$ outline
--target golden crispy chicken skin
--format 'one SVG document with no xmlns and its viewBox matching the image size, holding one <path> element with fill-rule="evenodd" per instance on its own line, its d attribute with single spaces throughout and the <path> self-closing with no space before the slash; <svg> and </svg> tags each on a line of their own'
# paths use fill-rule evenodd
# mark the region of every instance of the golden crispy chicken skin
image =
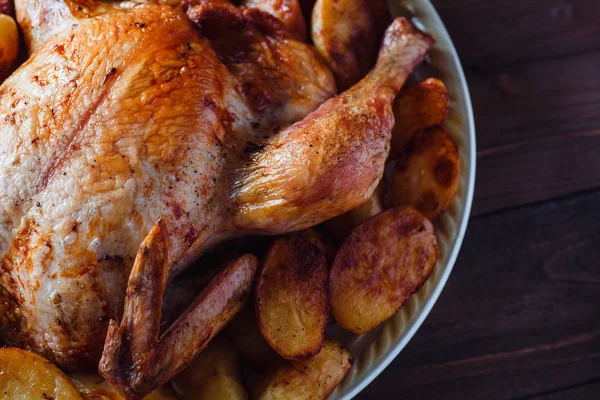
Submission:
<svg viewBox="0 0 600 400">
<path fill-rule="evenodd" d="M 206 249 L 228 238 L 254 233 L 277 234 L 306 228 L 358 206 L 368 198 L 382 176 L 393 123 L 391 102 L 409 74 L 422 59 L 433 41 L 402 18 L 388 28 L 376 68 L 352 89 L 321 104 L 309 101 L 310 93 L 284 95 L 289 82 L 271 82 L 282 101 L 269 107 L 301 108 L 296 117 L 303 120 L 266 132 L 260 122 L 267 111 L 252 106 L 236 72 L 218 56 L 192 20 L 194 7 L 175 7 L 165 4 L 16 0 L 16 10 L 32 55 L 0 88 L 0 300 L 2 304 L 0 327 L 7 343 L 35 351 L 70 370 L 96 366 L 111 322 L 103 358 L 104 375 L 132 399 L 169 379 L 187 363 L 238 309 L 253 278 L 254 262 L 250 257 L 228 267 L 219 278 L 225 285 L 212 284 L 199 296 L 224 312 L 207 321 L 206 303 L 199 303 L 176 321 L 166 337 L 156 338 L 162 302 L 145 298 L 139 288 L 142 283 L 162 297 L 167 279 L 188 266 Z M 293 72 L 282 77 L 318 75 L 320 81 L 305 88 L 321 97 L 336 90 L 330 73 L 316 57 L 308 61 L 299 58 Z M 271 33 L 262 26 L 261 39 L 275 44 L 293 37 Z M 300 53 L 286 53 L 288 57 L 313 51 L 295 44 Z M 204 327 L 200 333 L 189 327 Z"/>
<path fill-rule="evenodd" d="M 314 48 L 298 39 L 288 31 L 280 20 L 266 12 L 250 7 L 237 7 L 222 0 L 211 0 L 188 9 L 187 14 L 201 29 L 202 35 L 210 40 L 212 46 L 220 61 L 225 64 L 238 83 L 246 101 L 255 113 L 257 120 L 252 128 L 256 131 L 272 134 L 274 129 L 285 127 L 303 118 L 325 101 L 334 95 L 337 91 L 333 75 L 320 58 Z"/>
<path fill-rule="evenodd" d="M 279 19 L 289 32 L 293 34 L 300 39 L 306 39 L 307 34 L 306 29 L 306 22 L 303 15 L 299 0 L 243 0 L 242 5 L 249 7 L 254 7 L 272 15 Z"/>
</svg>

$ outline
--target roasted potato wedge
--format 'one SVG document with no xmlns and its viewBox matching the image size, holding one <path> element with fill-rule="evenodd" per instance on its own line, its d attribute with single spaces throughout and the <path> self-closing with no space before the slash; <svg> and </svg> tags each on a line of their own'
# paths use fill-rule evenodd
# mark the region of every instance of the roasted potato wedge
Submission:
<svg viewBox="0 0 600 400">
<path fill-rule="evenodd" d="M 453 199 L 458 189 L 459 171 L 459 155 L 457 146 L 444 129 L 440 126 L 434 126 L 417 132 L 400 155 L 394 168 L 389 177 L 385 199 L 386 203 L 390 206 L 397 206 L 404 205 L 413 207 L 432 221 L 442 212 L 446 209 Z"/>
<path fill-rule="evenodd" d="M 280 357 L 277 354 L 269 345 L 265 340 L 258 325 L 255 308 L 252 304 L 244 308 L 225 328 L 224 333 L 231 342 L 236 348 L 244 360 L 255 366 L 262 367 L 267 366 Z"/>
<path fill-rule="evenodd" d="M 301 231 L 297 233 L 302 238 L 315 246 L 325 255 L 328 265 L 332 263 L 337 253 L 337 249 L 332 242 L 330 238 L 325 236 L 315 228 L 313 227 Z"/>
<path fill-rule="evenodd" d="M 332 219 L 325 222 L 325 226 L 328 232 L 335 240 L 339 244 L 343 243 L 345 239 L 349 236 L 353 229 L 369 218 L 380 213 L 384 210 L 382 197 L 383 197 L 384 186 L 381 182 L 367 201 L 360 206 Z"/>
<path fill-rule="evenodd" d="M 386 0 L 317 0 L 313 9 L 311 23 L 311 33 L 314 45 L 333 71 L 340 91 L 345 90 L 352 86 L 365 76 L 375 64 L 383 34 L 391 20 Z"/>
<path fill-rule="evenodd" d="M 317 354 L 321 347 L 329 315 L 329 287 L 327 263 L 323 254 L 313 245 L 297 236 L 281 237 L 274 242 L 265 259 L 257 281 L 255 303 L 260 330 L 271 347 L 284 358 L 296 360 L 307 359 Z"/>
<path fill-rule="evenodd" d="M 307 35 L 306 28 L 306 24 L 299 1 L 300 0 L 242 0 L 241 5 L 258 9 L 274 16 L 284 25 L 287 30 L 301 40 L 305 40 Z"/>
<path fill-rule="evenodd" d="M 126 400 L 108 384 L 105 379 L 98 374 L 94 373 L 79 373 L 77 374 L 70 375 L 70 378 L 82 396 L 84 400 Z M 163 387 L 158 389 L 144 397 L 143 400 L 178 400 L 175 392 L 171 389 L 167 387 Z"/>
<path fill-rule="evenodd" d="M 433 226 L 423 215 L 408 207 L 398 207 L 386 211 L 368 220 L 355 229 L 340 249 L 331 270 L 331 301 L 333 314 L 340 326 L 352 332 L 360 334 L 367 332 L 386 320 L 401 308 L 414 292 L 420 288 L 430 275 L 438 256 L 437 245 Z"/>
<path fill-rule="evenodd" d="M 6 76 L 13 67 L 18 55 L 19 49 L 19 39 L 17 26 L 15 20 L 11 17 L 4 14 L 0 14 L 0 83 Z"/>
<path fill-rule="evenodd" d="M 352 366 L 352 356 L 338 341 L 326 339 L 319 354 L 310 360 L 298 361 L 286 361 L 285 364 L 275 369 L 265 376 L 259 385 L 253 397 L 256 400 L 295 400 L 308 399 L 312 400 L 325 399 L 342 380 Z"/>
<path fill-rule="evenodd" d="M 16 348 L 1 348 L 0 353 L 0 392 L 3 399 L 44 399 L 67 400 L 82 400 L 81 396 L 68 377 L 49 361 L 36 354 Z"/>
<path fill-rule="evenodd" d="M 182 398 L 189 399 L 234 400 L 246 400 L 248 396 L 241 382 L 239 356 L 229 341 L 222 336 L 218 336 L 210 342 L 205 350 L 182 372 L 172 380 L 172 386 Z"/>
<path fill-rule="evenodd" d="M 391 149 L 391 158 L 395 158 L 400 155 L 401 151 L 417 131 L 436 125 L 442 125 L 450 108 L 450 96 L 443 82 L 434 78 L 430 78 L 426 80 L 402 89 L 395 100 L 393 107 L 395 122 L 392 134 Z"/>
</svg>

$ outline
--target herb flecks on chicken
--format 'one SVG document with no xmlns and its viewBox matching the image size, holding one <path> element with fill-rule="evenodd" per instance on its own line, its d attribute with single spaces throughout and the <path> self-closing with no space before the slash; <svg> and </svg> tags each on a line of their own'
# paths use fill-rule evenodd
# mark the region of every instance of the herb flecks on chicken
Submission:
<svg viewBox="0 0 600 400">
<path fill-rule="evenodd" d="M 0 300 L 3 306 L 0 327 L 8 343 L 34 351 L 70 370 L 97 366 L 112 319 L 105 358 L 136 360 L 136 368 L 103 373 L 132 398 L 150 390 L 183 368 L 201 348 L 192 348 L 180 355 L 180 343 L 206 344 L 193 329 L 203 323 L 192 308 L 175 323 L 177 339 L 155 337 L 162 302 L 138 296 L 140 281 L 161 295 L 168 278 L 186 268 L 208 248 L 229 238 L 251 234 L 278 234 L 307 228 L 358 206 L 368 198 L 382 177 L 393 124 L 392 101 L 409 73 L 421 62 L 432 41 L 404 19 L 397 19 L 387 30 L 376 67 L 357 86 L 320 104 L 336 90 L 331 74 L 310 48 L 290 33 L 270 15 L 260 17 L 261 10 L 242 10 L 240 20 L 245 30 L 257 29 L 250 43 L 268 43 L 273 54 L 295 67 L 281 74 L 281 79 L 299 79 L 298 87 L 277 79 L 267 82 L 275 100 L 257 108 L 241 83 L 253 69 L 234 62 L 216 36 L 206 38 L 196 24 L 206 20 L 198 8 L 128 2 L 16 0 L 17 15 L 32 54 L 28 60 L 0 86 Z M 149 336 L 138 336 L 144 322 L 150 325 Z M 277 110 L 285 110 L 281 124 L 276 124 Z M 140 303 L 146 316 L 136 321 Z M 142 376 L 131 377 L 131 371 L 144 371 Z M 233 288 L 230 295 L 244 297 Z M 139 264 L 129 279 L 135 261 Z M 230 284 L 244 286 L 232 278 Z M 252 63 L 257 57 L 245 54 Z"/>
</svg>

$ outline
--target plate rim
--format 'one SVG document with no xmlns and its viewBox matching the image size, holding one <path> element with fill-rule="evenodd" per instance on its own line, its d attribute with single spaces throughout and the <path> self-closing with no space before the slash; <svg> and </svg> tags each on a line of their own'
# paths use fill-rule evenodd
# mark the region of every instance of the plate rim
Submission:
<svg viewBox="0 0 600 400">
<path fill-rule="evenodd" d="M 469 168 L 464 208 L 464 212 L 460 221 L 458 232 L 452 250 L 440 279 L 423 305 L 416 318 L 408 330 L 387 352 L 379 363 L 369 371 L 361 376 L 348 388 L 348 392 L 340 394 L 339 400 L 350 400 L 363 390 L 388 367 L 414 336 L 429 314 L 439 297 L 452 271 L 461 248 L 471 214 L 475 183 L 476 161 L 476 143 L 475 124 L 470 92 L 461 62 L 452 39 L 436 9 L 429 0 L 422 0 L 430 17 L 436 22 L 437 28 L 448 41 L 448 48 L 452 61 L 453 66 L 458 72 L 457 76 L 461 89 L 466 110 L 465 123 L 467 129 L 470 153 L 468 158 Z"/>
</svg>

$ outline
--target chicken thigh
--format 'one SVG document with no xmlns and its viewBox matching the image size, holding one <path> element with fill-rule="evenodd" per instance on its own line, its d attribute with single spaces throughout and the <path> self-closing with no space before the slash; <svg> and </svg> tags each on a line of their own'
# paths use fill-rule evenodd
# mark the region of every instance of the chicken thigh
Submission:
<svg viewBox="0 0 600 400">
<path fill-rule="evenodd" d="M 111 326 L 103 360 L 103 374 L 131 398 L 138 397 L 170 378 L 195 356 L 210 337 L 194 340 L 193 323 L 211 311 L 198 307 L 180 318 L 170 340 L 158 338 L 161 302 L 142 299 L 144 291 L 162 297 L 166 280 L 191 264 L 208 248 L 229 238 L 251 234 L 279 234 L 306 228 L 357 207 L 368 198 L 381 179 L 393 125 L 392 100 L 410 72 L 420 63 L 433 40 L 403 19 L 396 20 L 387 31 L 376 68 L 356 86 L 318 106 L 335 91 L 332 76 L 307 44 L 292 42 L 301 55 L 294 74 L 315 77 L 301 97 L 290 95 L 264 109 L 254 107 L 233 68 L 202 33 L 202 22 L 210 19 L 208 9 L 133 2 L 112 3 L 35 0 L 16 0 L 16 11 L 32 56 L 0 86 L 0 297 L 2 308 L 0 328 L 7 343 L 35 351 L 66 369 L 81 369 L 98 365 L 111 319 Z M 271 17 L 256 17 L 257 9 L 237 15 L 269 40 L 293 40 Z M 225 271 L 222 278 L 237 284 L 240 297 L 257 260 L 244 256 Z M 137 363 L 133 372 L 112 369 L 124 354 Z M 286 110 L 286 118 L 304 118 L 297 122 L 285 120 L 277 129 L 273 128 L 276 107 Z M 150 333 L 143 337 L 135 323 L 146 323 Z M 178 356 L 182 343 L 189 343 L 184 356 Z M 294 104 L 301 104 L 302 112 L 293 113 Z M 288 86 L 275 84 L 277 90 Z"/>
</svg>

